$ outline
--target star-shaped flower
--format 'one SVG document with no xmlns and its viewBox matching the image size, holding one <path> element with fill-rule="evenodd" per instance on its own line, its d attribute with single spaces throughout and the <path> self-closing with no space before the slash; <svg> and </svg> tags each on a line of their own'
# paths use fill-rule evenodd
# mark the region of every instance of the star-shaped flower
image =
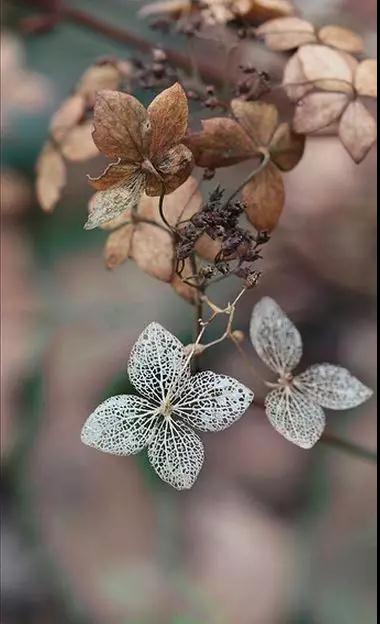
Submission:
<svg viewBox="0 0 380 624">
<path fill-rule="evenodd" d="M 188 106 L 185 91 L 177 83 L 159 94 L 151 103 L 147 110 L 135 97 L 121 92 L 108 90 L 98 91 L 94 109 L 94 126 L 93 139 L 99 150 L 109 158 L 117 158 L 116 162 L 110 164 L 98 178 L 90 178 L 91 185 L 98 190 L 85 229 L 92 229 L 116 217 L 130 207 L 135 208 L 143 192 L 151 196 L 158 196 L 171 193 L 187 179 L 193 167 L 192 153 L 181 141 L 186 133 L 188 120 Z"/>
<path fill-rule="evenodd" d="M 264 363 L 279 376 L 276 384 L 267 384 L 274 388 L 266 397 L 265 402 L 266 413 L 273 427 L 288 440 L 305 449 L 311 448 L 320 438 L 325 426 L 325 415 L 322 408 L 335 409 L 346 409 L 356 407 L 365 401 L 372 395 L 372 391 L 364 385 L 344 368 L 330 364 L 315 364 L 296 377 L 292 372 L 297 366 L 302 356 L 302 339 L 297 329 L 274 300 L 265 296 L 253 309 L 250 327 L 251 341 L 257 353 Z"/>
<path fill-rule="evenodd" d="M 189 355 L 180 341 L 155 321 L 147 326 L 138 339 L 131 352 L 128 365 L 128 373 L 130 380 L 142 396 L 122 395 L 111 397 L 98 406 L 85 423 L 81 436 L 82 442 L 99 450 L 117 455 L 135 454 L 147 447 L 149 460 L 160 478 L 179 490 L 191 488 L 197 478 L 203 463 L 204 451 L 202 442 L 192 427 L 202 431 L 220 431 L 228 427 L 242 416 L 253 400 L 253 393 L 238 381 L 230 377 L 206 371 L 191 376 Z"/>
</svg>

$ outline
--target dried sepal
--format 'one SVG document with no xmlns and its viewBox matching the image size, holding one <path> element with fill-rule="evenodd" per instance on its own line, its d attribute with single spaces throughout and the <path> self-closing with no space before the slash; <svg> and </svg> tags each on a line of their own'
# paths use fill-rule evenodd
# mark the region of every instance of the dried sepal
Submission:
<svg viewBox="0 0 380 624">
<path fill-rule="evenodd" d="M 357 54 L 363 53 L 363 41 L 361 37 L 351 30 L 337 25 L 327 25 L 318 30 L 318 37 L 321 42 L 326 45 L 337 48 L 346 52 Z"/>
<path fill-rule="evenodd" d="M 231 109 L 235 117 L 239 123 L 246 132 L 256 146 L 267 146 L 271 140 L 278 125 L 278 112 L 276 107 L 272 104 L 259 101 L 257 102 L 246 101 L 236 98 L 231 101 Z"/>
<path fill-rule="evenodd" d="M 285 193 L 283 181 L 281 174 L 275 165 L 269 162 L 266 167 L 245 186 L 242 192 L 243 200 L 246 206 L 246 213 L 249 220 L 258 231 L 272 231 L 276 226 L 282 212 L 285 200 Z"/>
<path fill-rule="evenodd" d="M 325 128 L 335 121 L 339 119 L 349 102 L 348 97 L 343 93 L 326 93 L 318 92 L 306 95 L 301 102 L 297 105 L 293 121 L 293 127 L 294 131 L 300 134 L 309 134 Z"/>
<path fill-rule="evenodd" d="M 76 91 L 84 97 L 90 106 L 94 104 L 97 92 L 103 90 L 117 90 L 120 86 L 122 80 L 131 76 L 133 72 L 132 66 L 127 60 L 122 63 L 109 61 L 97 64 L 87 69 L 82 76 L 77 86 Z"/>
<path fill-rule="evenodd" d="M 188 106 L 186 94 L 179 83 L 175 83 L 174 85 L 163 91 L 152 101 L 147 110 L 151 126 L 150 155 L 153 161 L 157 155 L 160 155 L 181 142 L 186 133 L 188 121 Z"/>
<path fill-rule="evenodd" d="M 376 98 L 377 96 L 377 59 L 366 59 L 358 65 L 355 75 L 354 82 L 356 90 L 359 95 Z"/>
<path fill-rule="evenodd" d="M 112 220 L 120 216 L 128 210 L 133 210 L 137 206 L 143 190 L 144 180 L 141 175 L 137 174 L 128 184 L 129 185 L 113 187 L 109 189 L 95 193 L 88 206 L 89 210 L 88 219 L 84 226 L 85 229 L 90 230 L 108 223 Z"/>
<path fill-rule="evenodd" d="M 287 122 L 284 122 L 279 125 L 274 134 L 270 146 L 270 152 L 272 161 L 283 171 L 289 171 L 297 165 L 303 156 L 305 145 L 305 136 L 300 134 L 295 133 Z"/>
<path fill-rule="evenodd" d="M 352 81 L 353 75 L 350 67 L 342 54 L 326 46 L 313 44 L 302 46 L 299 50 L 297 54 L 301 62 L 304 74 L 307 80 L 312 82 L 315 87 L 322 90 L 346 93 L 351 94 L 353 91 Z"/>
<path fill-rule="evenodd" d="M 128 183 L 129 180 L 136 176 L 137 172 L 137 166 L 131 163 L 121 163 L 118 160 L 117 162 L 109 164 L 103 172 L 97 177 L 87 176 L 88 180 L 92 187 L 98 190 L 105 190 L 114 186 L 120 185 L 124 183 Z"/>
<path fill-rule="evenodd" d="M 65 100 L 60 107 L 55 113 L 51 119 L 50 128 L 51 135 L 56 142 L 60 143 L 70 129 L 77 125 L 80 121 L 85 111 L 86 105 L 85 99 L 79 94 L 74 94 Z"/>
<path fill-rule="evenodd" d="M 64 157 L 69 161 L 78 162 L 85 161 L 95 157 L 99 154 L 98 150 L 92 139 L 92 130 L 93 126 L 91 121 L 87 121 L 79 125 L 75 126 L 67 132 L 61 143 L 61 151 Z"/>
<path fill-rule="evenodd" d="M 283 86 L 288 97 L 291 101 L 296 102 L 302 99 L 308 92 L 313 90 L 313 86 L 306 78 L 301 61 L 297 53 L 296 52 L 288 61 L 285 67 L 283 77 Z"/>
<path fill-rule="evenodd" d="M 183 142 L 187 145 L 194 155 L 195 162 L 198 166 L 212 169 L 225 166 L 237 164 L 254 156 L 255 152 L 254 145 L 246 133 L 236 121 L 228 118 L 214 118 L 202 121 L 203 130 L 186 136 Z"/>
<path fill-rule="evenodd" d="M 134 230 L 134 225 L 130 223 L 120 227 L 114 231 L 108 236 L 104 250 L 104 256 L 107 269 L 113 269 L 115 268 L 127 260 L 130 255 L 132 239 Z"/>
<path fill-rule="evenodd" d="M 142 271 L 155 278 L 167 282 L 171 282 L 174 274 L 174 246 L 173 239 L 170 233 L 154 225 L 143 223 L 138 223 L 135 227 L 132 241 L 131 252 L 131 256 Z"/>
<path fill-rule="evenodd" d="M 285 17 L 272 20 L 266 22 L 257 29 L 256 33 L 259 37 L 263 37 L 266 45 L 270 49 L 276 51 L 285 51 L 293 49 L 306 44 L 311 43 L 316 41 L 316 36 L 314 26 L 308 21 L 295 17 Z"/>
<path fill-rule="evenodd" d="M 120 158 L 134 162 L 139 162 L 143 160 L 143 147 L 149 133 L 150 125 L 147 112 L 143 105 L 132 95 L 110 90 L 104 90 L 97 93 L 94 110 L 94 125 L 93 140 L 100 151 L 111 158 Z"/>
<path fill-rule="evenodd" d="M 191 173 L 194 166 L 194 159 L 191 150 L 183 144 L 180 144 L 170 148 L 167 152 L 166 150 L 156 166 L 157 175 L 148 173 L 146 175 L 146 181 L 145 190 L 148 195 L 154 196 L 158 196 L 163 193 L 170 194 L 183 184 L 187 180 Z"/>
<path fill-rule="evenodd" d="M 339 136 L 344 146 L 356 163 L 360 163 L 364 158 L 376 141 L 377 135 L 377 125 L 375 120 L 365 107 L 360 101 L 357 100 L 349 104 L 349 105 L 343 114 L 339 126 Z"/>
<path fill-rule="evenodd" d="M 60 153 L 51 143 L 47 143 L 43 149 L 38 159 L 36 166 L 37 173 L 36 186 L 36 192 L 38 200 L 43 210 L 47 212 L 51 212 L 60 198 L 64 187 L 66 183 L 66 169 L 64 161 Z"/>
</svg>

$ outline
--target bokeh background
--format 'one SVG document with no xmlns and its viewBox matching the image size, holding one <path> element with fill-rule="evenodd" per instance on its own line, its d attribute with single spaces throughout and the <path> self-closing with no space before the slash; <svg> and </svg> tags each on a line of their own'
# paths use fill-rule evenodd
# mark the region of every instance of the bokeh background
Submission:
<svg viewBox="0 0 380 624">
<path fill-rule="evenodd" d="M 252 410 L 227 432 L 204 435 L 207 460 L 196 485 L 190 492 L 175 492 L 156 478 L 144 457 L 118 458 L 98 453 L 80 444 L 80 430 L 89 412 L 106 396 L 130 389 L 123 373 L 130 347 L 146 324 L 154 318 L 187 342 L 191 336 L 194 311 L 167 286 L 141 273 L 131 262 L 110 273 L 104 268 L 102 254 L 105 232 L 82 230 L 89 193 L 84 173 L 97 170 L 97 163 L 70 168 L 68 186 L 54 214 L 42 214 L 34 196 L 35 161 L 47 134 L 49 119 L 86 68 L 103 55 L 130 57 L 135 51 L 85 29 L 64 22 L 48 33 L 27 37 L 19 22 L 32 13 L 20 3 L 3 1 L 2 50 L 2 170 L 1 174 L 2 266 L 2 624 L 376 624 L 376 472 L 373 465 L 322 444 L 308 453 L 283 440 L 271 427 L 259 407 Z M 286 177 L 287 204 L 280 226 L 265 250 L 261 286 L 245 296 L 235 326 L 246 332 L 252 306 L 263 294 L 271 294 L 294 319 L 302 331 L 305 346 L 304 365 L 322 360 L 342 364 L 374 388 L 376 359 L 375 260 L 375 153 L 356 167 L 334 136 L 309 140 L 303 162 Z M 304 14 L 319 23 L 337 23 L 355 28 L 364 36 L 368 55 L 375 55 L 376 0 L 306 0 L 298 3 Z M 328 430 L 372 448 L 376 438 L 375 403 L 375 398 L 355 411 L 328 413 Z M 135 17 L 139 3 L 132 0 L 84 0 L 70 3 L 111 23 L 130 28 L 160 43 L 163 38 Z M 204 365 L 234 375 L 252 387 L 253 382 L 232 346 L 224 343 L 204 356 Z M 277 72 L 284 60 L 251 44 L 244 53 L 257 66 Z M 221 303 L 240 288 L 234 279 L 213 293 Z M 237 184 L 235 169 L 220 172 L 225 185 Z M 153 93 L 137 92 L 136 96 L 148 102 Z M 164 42 L 182 48 L 183 39 Z M 255 356 L 247 341 L 247 349 L 256 364 Z"/>
</svg>

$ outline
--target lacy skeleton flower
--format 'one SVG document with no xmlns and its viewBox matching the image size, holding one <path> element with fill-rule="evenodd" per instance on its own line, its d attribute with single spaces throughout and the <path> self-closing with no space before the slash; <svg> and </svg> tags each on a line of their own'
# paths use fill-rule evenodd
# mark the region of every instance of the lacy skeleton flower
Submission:
<svg viewBox="0 0 380 624">
<path fill-rule="evenodd" d="M 133 209 L 137 204 L 143 192 L 151 196 L 158 196 L 171 193 L 187 179 L 193 167 L 193 160 L 191 152 L 181 141 L 186 132 L 188 120 L 188 108 L 186 95 L 181 86 L 177 83 L 158 95 L 146 109 L 134 96 L 116 91 L 105 90 L 98 92 L 95 103 L 93 140 L 100 151 L 110 158 L 117 158 L 116 162 L 110 164 L 98 178 L 90 178 L 91 185 L 99 191 L 93 204 L 85 229 L 92 229 L 116 217 L 130 207 Z"/>
<path fill-rule="evenodd" d="M 335 409 L 346 409 L 356 407 L 365 401 L 372 395 L 372 391 L 355 378 L 344 368 L 326 363 L 313 365 L 298 376 L 293 376 L 292 372 L 298 364 L 302 355 L 302 339 L 297 329 L 273 299 L 265 296 L 253 309 L 250 327 L 251 341 L 258 355 L 266 365 L 279 375 L 277 384 L 267 384 L 275 388 L 267 396 L 265 400 L 266 413 L 273 427 L 288 440 L 305 449 L 311 448 L 320 438 L 325 426 L 325 415 L 322 408 Z"/>
<path fill-rule="evenodd" d="M 142 333 L 135 344 L 129 357 L 128 372 L 130 380 L 142 396 L 122 395 L 112 397 L 103 402 L 90 416 L 83 427 L 81 438 L 84 443 L 99 450 L 117 455 L 135 454 L 147 447 L 149 460 L 161 479 L 180 490 L 192 487 L 202 466 L 204 457 L 203 443 L 191 427 L 204 431 L 219 431 L 228 427 L 246 411 L 253 399 L 253 393 L 233 378 L 206 371 L 191 376 L 189 363 L 190 357 L 179 340 L 157 323 L 150 323 Z"/>
</svg>

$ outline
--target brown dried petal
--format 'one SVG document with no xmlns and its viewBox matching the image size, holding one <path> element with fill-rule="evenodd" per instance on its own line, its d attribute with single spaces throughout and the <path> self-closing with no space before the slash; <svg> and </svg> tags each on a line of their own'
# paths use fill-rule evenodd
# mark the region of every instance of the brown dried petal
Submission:
<svg viewBox="0 0 380 624">
<path fill-rule="evenodd" d="M 132 242 L 131 255 L 138 265 L 143 271 L 156 278 L 163 281 L 168 282 L 172 280 L 174 272 L 174 245 L 173 240 L 170 234 L 162 229 L 150 224 L 140 223 L 135 228 Z"/>
<path fill-rule="evenodd" d="M 134 229 L 134 224 L 127 224 L 114 231 L 108 236 L 104 250 L 104 257 L 107 268 L 111 269 L 115 268 L 127 260 L 130 255 L 131 246 Z"/>
<path fill-rule="evenodd" d="M 87 176 L 92 187 L 98 190 L 105 190 L 113 186 L 118 185 L 127 184 L 135 175 L 138 169 L 135 164 L 127 163 L 122 163 L 118 162 L 109 164 L 100 176 L 96 177 Z"/>
<path fill-rule="evenodd" d="M 375 120 L 363 104 L 359 101 L 355 101 L 348 106 L 342 117 L 339 127 L 339 135 L 343 144 L 355 162 L 358 163 L 362 161 L 375 142 L 377 137 L 377 125 Z"/>
<path fill-rule="evenodd" d="M 323 45 L 304 45 L 298 52 L 298 56 L 301 62 L 306 79 L 313 82 L 315 87 L 329 91 L 336 91 L 346 93 L 352 93 L 352 72 L 350 66 L 339 52 Z"/>
<path fill-rule="evenodd" d="M 92 229 L 107 223 L 118 217 L 127 210 L 133 209 L 137 206 L 144 187 L 144 178 L 141 174 L 137 174 L 128 185 L 120 186 L 106 190 L 97 192 L 89 203 L 89 214 L 88 219 L 84 227 L 86 229 Z"/>
<path fill-rule="evenodd" d="M 149 118 L 151 125 L 151 131 L 150 156 L 153 161 L 160 158 L 168 149 L 180 143 L 186 133 L 188 121 L 188 106 L 186 94 L 179 83 L 175 83 L 173 86 L 160 93 L 152 102 L 147 109 Z"/>
<path fill-rule="evenodd" d="M 318 33 L 319 40 L 326 45 L 334 47 L 347 52 L 359 54 L 363 51 L 363 41 L 361 37 L 351 30 L 335 25 L 327 25 L 320 29 Z"/>
<path fill-rule="evenodd" d="M 50 131 L 52 136 L 56 142 L 60 143 L 70 129 L 78 124 L 84 113 L 86 106 L 84 98 L 81 95 L 77 94 L 67 98 L 53 116 L 50 125 Z"/>
<path fill-rule="evenodd" d="M 313 84 L 307 83 L 307 79 L 304 73 L 302 65 L 297 53 L 290 58 L 285 67 L 283 78 L 283 85 L 288 97 L 291 101 L 296 102 L 303 98 L 309 91 L 313 90 Z"/>
<path fill-rule="evenodd" d="M 293 123 L 293 128 L 295 132 L 302 134 L 308 134 L 319 130 L 326 127 L 335 121 L 340 117 L 348 103 L 348 97 L 342 93 L 313 93 L 306 96 L 299 104 L 296 108 Z"/>
<path fill-rule="evenodd" d="M 79 162 L 88 160 L 98 155 L 99 153 L 97 148 L 93 141 L 92 134 L 92 121 L 89 121 L 74 127 L 70 130 L 67 133 L 61 144 L 61 150 L 63 155 L 69 160 L 75 162 Z"/>
<path fill-rule="evenodd" d="M 295 13 L 295 9 L 293 3 L 287 0 L 235 0 L 234 5 L 234 9 L 236 13 L 244 17 L 248 21 L 255 23 L 261 23 L 271 19 L 289 16 Z"/>
<path fill-rule="evenodd" d="M 110 158 L 120 158 L 134 162 L 140 162 L 143 158 L 143 153 L 149 138 L 150 126 L 147 111 L 139 101 L 131 95 L 112 90 L 103 90 L 97 93 L 94 110 L 94 126 L 93 139 L 99 150 Z"/>
<path fill-rule="evenodd" d="M 377 98 L 377 59 L 366 59 L 360 63 L 356 71 L 355 78 L 355 87 L 359 95 Z"/>
<path fill-rule="evenodd" d="M 302 158 L 305 146 L 305 135 L 296 134 L 290 127 L 288 123 L 285 122 L 280 124 L 273 137 L 270 147 L 271 159 L 282 171 L 288 171 L 294 168 Z"/>
<path fill-rule="evenodd" d="M 101 90 L 115 90 L 120 86 L 121 78 L 121 74 L 115 63 L 104 63 L 103 64 L 95 65 L 87 69 L 82 76 L 77 87 L 77 92 L 81 94 L 87 101 L 89 105 L 93 105 L 95 98 L 97 92 Z"/>
<path fill-rule="evenodd" d="M 66 182 L 66 169 L 65 164 L 59 152 L 51 145 L 47 144 L 39 157 L 37 163 L 37 169 L 36 192 L 38 200 L 43 210 L 47 212 L 51 212 L 60 198 L 61 194 Z"/>
<path fill-rule="evenodd" d="M 198 166 L 212 169 L 220 167 L 234 165 L 255 156 L 255 147 L 251 140 L 236 121 L 228 118 L 214 118 L 202 121 L 203 131 L 191 134 L 184 138 L 184 142 L 190 149 L 194 156 L 195 162 Z"/>
<path fill-rule="evenodd" d="M 274 105 L 263 102 L 254 102 L 244 101 L 238 98 L 231 101 L 231 110 L 238 121 L 252 140 L 258 146 L 267 146 L 271 139 L 278 124 L 278 111 Z"/>
<path fill-rule="evenodd" d="M 148 17 L 154 15 L 163 14 L 167 14 L 172 16 L 175 18 L 179 18 L 183 14 L 190 13 L 192 9 L 192 4 L 191 0 L 160 0 L 153 2 L 146 5 L 139 10 L 139 15 L 143 17 Z"/>
<path fill-rule="evenodd" d="M 156 168 L 162 179 L 162 181 L 154 175 L 149 173 L 146 174 L 146 184 L 145 191 L 147 195 L 156 196 L 161 195 L 163 188 L 166 194 L 170 194 L 186 181 L 190 175 L 194 166 L 194 161 L 192 153 L 185 145 L 180 144 L 167 151 L 164 157 L 159 163 Z"/>
<path fill-rule="evenodd" d="M 286 17 L 267 21 L 256 30 L 256 35 L 264 37 L 265 43 L 269 49 L 277 51 L 283 51 L 290 50 L 309 43 L 316 41 L 316 37 L 314 27 L 310 22 L 301 19 L 297 17 Z"/>
<path fill-rule="evenodd" d="M 285 198 L 285 193 L 282 175 L 275 165 L 269 163 L 266 168 L 251 180 L 244 188 L 242 194 L 243 200 L 246 205 L 246 213 L 249 220 L 258 231 L 271 231 L 275 228 L 277 224 L 283 209 Z"/>
<path fill-rule="evenodd" d="M 184 282 L 182 278 L 186 279 L 192 276 L 193 273 L 190 261 L 186 259 L 184 268 L 181 274 L 181 278 L 178 274 L 174 274 L 171 284 L 176 293 L 191 304 L 195 304 L 197 299 L 197 289 Z"/>
</svg>

